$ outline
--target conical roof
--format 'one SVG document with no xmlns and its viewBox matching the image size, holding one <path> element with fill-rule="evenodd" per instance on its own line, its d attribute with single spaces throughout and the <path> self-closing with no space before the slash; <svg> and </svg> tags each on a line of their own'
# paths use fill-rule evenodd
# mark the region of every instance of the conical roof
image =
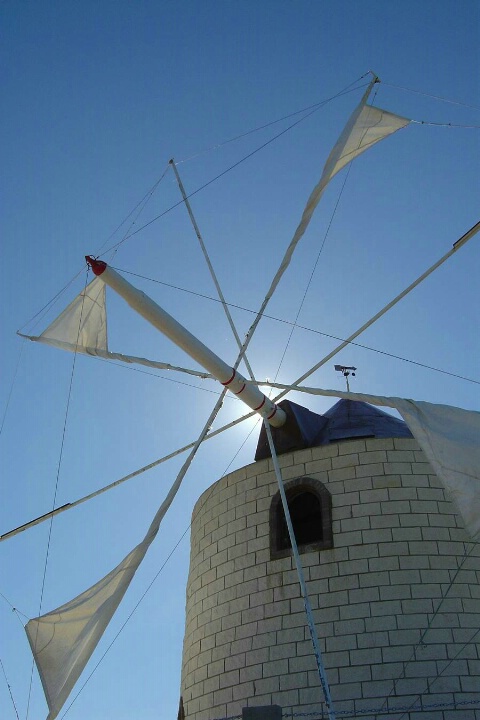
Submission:
<svg viewBox="0 0 480 720">
<path fill-rule="evenodd" d="M 313 412 L 293 402 L 286 400 L 278 404 L 286 412 L 287 422 L 282 428 L 272 428 L 272 433 L 277 453 L 282 454 L 296 450 L 324 445 L 349 439 L 370 437 L 374 438 L 413 437 L 406 423 L 381 410 L 364 402 L 341 399 L 323 415 Z M 262 425 L 254 460 L 259 460 L 271 456 L 265 429 Z"/>
<path fill-rule="evenodd" d="M 341 399 L 322 416 L 328 421 L 315 438 L 315 445 L 321 445 L 348 439 L 363 437 L 388 438 L 395 437 L 413 437 L 408 427 L 404 421 L 396 418 L 388 413 L 364 402 Z"/>
</svg>

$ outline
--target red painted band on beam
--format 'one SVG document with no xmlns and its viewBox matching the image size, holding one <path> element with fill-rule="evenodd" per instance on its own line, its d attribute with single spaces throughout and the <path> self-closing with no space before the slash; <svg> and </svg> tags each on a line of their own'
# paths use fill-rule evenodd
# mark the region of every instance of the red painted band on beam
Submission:
<svg viewBox="0 0 480 720">
<path fill-rule="evenodd" d="M 276 414 L 277 410 L 277 406 L 275 405 L 274 404 L 274 409 L 272 413 L 267 417 L 267 420 L 270 420 Z"/>
<path fill-rule="evenodd" d="M 222 385 L 226 387 L 227 386 L 234 380 L 236 374 L 236 370 L 234 369 L 233 369 L 233 373 L 229 380 L 225 382 L 221 383 Z"/>
<path fill-rule="evenodd" d="M 256 408 L 254 408 L 255 413 L 256 412 L 260 410 L 262 408 L 266 401 L 266 396 L 263 396 L 263 400 L 261 404 Z"/>
<path fill-rule="evenodd" d="M 246 383 L 244 383 L 243 387 L 237 392 L 233 393 L 236 394 L 237 396 L 239 395 L 243 392 L 246 386 Z"/>
</svg>

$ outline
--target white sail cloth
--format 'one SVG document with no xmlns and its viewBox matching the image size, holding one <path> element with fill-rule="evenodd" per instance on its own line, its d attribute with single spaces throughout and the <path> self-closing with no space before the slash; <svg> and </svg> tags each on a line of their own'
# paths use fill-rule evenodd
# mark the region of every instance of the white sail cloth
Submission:
<svg viewBox="0 0 480 720">
<path fill-rule="evenodd" d="M 351 116 L 327 159 L 320 179 L 309 197 L 296 230 L 269 288 L 258 313 L 247 334 L 247 339 L 242 349 L 244 353 L 268 303 L 290 263 L 296 247 L 303 236 L 326 187 L 332 178 L 350 162 L 378 142 L 408 125 L 411 120 L 366 104 L 369 95 L 377 79 L 370 83 L 359 104 Z"/>
<path fill-rule="evenodd" d="M 443 483 L 465 524 L 466 530 L 475 541 L 480 540 L 480 413 L 444 405 L 434 405 L 429 403 L 395 398 L 393 407 L 398 410 L 426 455 L 436 473 Z"/>
<path fill-rule="evenodd" d="M 31 648 L 39 673 L 49 709 L 48 720 L 56 718 L 69 694 L 84 668 L 123 597 L 148 547 L 142 542 L 113 570 L 99 582 L 74 599 L 50 613 L 29 621 L 25 628 Z"/>
<path fill-rule="evenodd" d="M 115 360 L 130 364 L 137 364 L 157 369 L 176 371 L 199 377 L 203 379 L 212 378 L 210 374 L 204 371 L 198 371 L 171 365 L 171 364 L 140 357 L 109 351 L 107 333 L 106 292 L 105 283 L 99 278 L 95 278 L 46 329 L 41 335 L 35 336 L 18 333 L 22 337 L 68 351 L 80 353 L 108 360 Z"/>
<path fill-rule="evenodd" d="M 158 510 L 142 542 L 129 553 L 116 568 L 87 590 L 72 600 L 49 613 L 29 621 L 25 628 L 45 694 L 49 710 L 47 720 L 54 720 L 78 679 L 128 588 L 135 573 L 158 532 L 162 520 L 170 506 L 186 473 L 181 471 L 169 491 L 164 501 Z"/>
<path fill-rule="evenodd" d="M 107 351 L 107 339 L 106 297 L 105 286 L 99 278 L 95 278 L 65 309 L 48 327 L 36 340 L 47 342 L 53 345 L 57 343 L 79 349 L 86 348 L 96 348 Z"/>
</svg>

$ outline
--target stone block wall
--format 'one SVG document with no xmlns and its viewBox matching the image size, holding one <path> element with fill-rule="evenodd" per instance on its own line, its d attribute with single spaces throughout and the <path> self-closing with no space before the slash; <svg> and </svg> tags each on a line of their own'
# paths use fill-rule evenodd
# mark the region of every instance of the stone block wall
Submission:
<svg viewBox="0 0 480 720">
<path fill-rule="evenodd" d="M 319 479 L 332 494 L 333 548 L 300 555 L 336 711 L 381 710 L 400 708 L 428 706 L 428 711 L 390 712 L 390 720 L 480 720 L 480 545 L 471 542 L 437 478 L 413 439 L 368 439 L 347 441 L 280 456 L 284 481 L 302 476 Z M 270 560 L 269 507 L 278 488 L 271 460 L 262 460 L 222 478 L 200 497 L 193 514 L 181 690 L 187 720 L 202 720 L 241 715 L 242 707 L 277 704 L 287 713 L 320 711 L 323 699 L 292 557 Z M 451 703 L 466 703 L 455 710 Z"/>
</svg>

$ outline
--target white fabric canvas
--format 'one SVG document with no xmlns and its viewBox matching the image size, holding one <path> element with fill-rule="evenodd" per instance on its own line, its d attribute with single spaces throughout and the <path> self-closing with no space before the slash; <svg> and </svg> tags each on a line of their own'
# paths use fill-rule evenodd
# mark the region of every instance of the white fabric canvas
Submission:
<svg viewBox="0 0 480 720">
<path fill-rule="evenodd" d="M 106 304 L 106 285 L 99 276 L 91 282 L 46 329 L 40 336 L 17 334 L 32 341 L 41 343 L 72 352 L 76 352 L 108 360 L 119 361 L 129 364 L 137 364 L 157 369 L 177 371 L 205 379 L 212 377 L 209 373 L 175 366 L 170 364 L 141 357 L 108 351 Z"/>
<path fill-rule="evenodd" d="M 48 614 L 29 621 L 25 629 L 40 676 L 49 709 L 48 720 L 56 718 L 75 683 L 78 679 L 121 600 L 147 549 L 142 543 L 138 546 L 110 573 L 99 582 L 79 596 Z"/>
<path fill-rule="evenodd" d="M 340 170 L 370 147 L 409 124 L 410 120 L 366 104 L 369 90 L 367 91 L 345 127 L 326 161 L 321 178 L 309 197 L 300 222 L 292 242 L 297 242 L 304 233 L 328 183 Z"/>
<path fill-rule="evenodd" d="M 124 595 L 136 571 L 157 534 L 162 520 L 169 508 L 183 480 L 191 458 L 191 453 L 175 480 L 152 521 L 142 542 L 133 549 L 114 570 L 77 597 L 51 612 L 29 621 L 25 628 L 42 683 L 49 710 L 47 720 L 54 720 L 57 716 L 91 656 Z"/>
<path fill-rule="evenodd" d="M 382 109 L 366 104 L 357 109 L 357 114 L 351 127 L 347 125 L 328 158 L 325 166 L 323 178 L 328 177 L 328 181 L 351 161 L 376 143 L 408 125 L 411 121 L 406 118 L 390 113 Z"/>
<path fill-rule="evenodd" d="M 75 348 L 98 348 L 107 351 L 107 329 L 105 284 L 99 278 L 95 278 L 49 326 L 39 337 L 35 339 L 53 344 L 57 342 L 69 345 Z"/>
<path fill-rule="evenodd" d="M 395 399 L 395 408 L 399 411 L 430 462 L 435 472 L 442 481 L 465 524 L 466 529 L 474 540 L 480 540 L 480 413 L 449 406 L 409 400 Z"/>
<path fill-rule="evenodd" d="M 409 124 L 410 120 L 367 105 L 366 103 L 374 83 L 372 82 L 367 89 L 362 99 L 350 118 L 327 159 L 320 179 L 309 197 L 296 230 L 254 322 L 248 331 L 248 338 L 252 335 L 269 301 L 291 261 L 294 250 L 306 231 L 307 227 L 328 183 L 343 167 L 370 147 L 376 143 Z"/>
</svg>

